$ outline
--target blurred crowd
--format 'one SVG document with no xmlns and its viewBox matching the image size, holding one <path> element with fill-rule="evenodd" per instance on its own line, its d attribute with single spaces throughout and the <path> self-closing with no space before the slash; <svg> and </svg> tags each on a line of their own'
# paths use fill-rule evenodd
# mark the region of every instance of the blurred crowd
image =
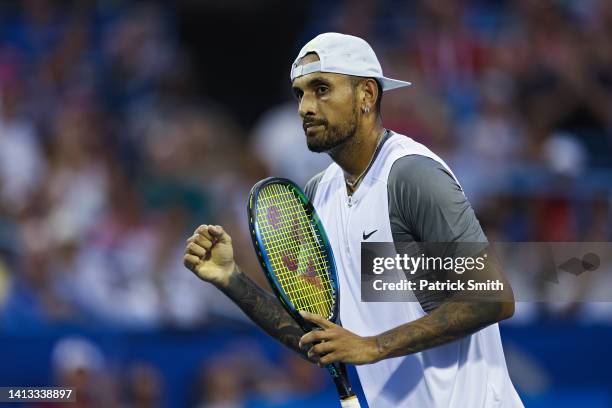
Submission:
<svg viewBox="0 0 612 408">
<path fill-rule="evenodd" d="M 3 326 L 34 326 L 66 321 L 130 327 L 197 326 L 216 316 L 242 320 L 241 314 L 210 287 L 200 284 L 180 263 L 184 240 L 199 223 L 223 224 L 235 238 L 239 260 L 261 282 L 247 233 L 244 210 L 248 189 L 255 181 L 269 174 L 285 176 L 303 184 L 330 161 L 328 157 L 306 151 L 295 101 L 280 101 L 247 130 L 236 121 L 230 109 L 194 92 L 195 70 L 189 54 L 178 40 L 172 12 L 160 3 L 103 2 L 61 2 L 30 0 L 1 6 L 0 49 L 0 306 Z M 502 3 L 432 0 L 406 3 L 363 1 L 314 3 L 303 35 L 305 39 L 326 29 L 364 36 L 377 51 L 387 74 L 414 82 L 410 89 L 385 93 L 382 113 L 386 126 L 426 144 L 448 161 L 459 177 L 490 239 L 502 241 L 609 241 L 611 237 L 612 132 L 612 5 L 606 1 L 567 2 L 524 0 Z M 315 18 L 323 6 L 330 10 L 324 18 Z M 279 77 L 279 87 L 288 86 L 288 79 Z"/>
<path fill-rule="evenodd" d="M 170 395 L 167 373 L 163 373 L 157 365 L 147 361 L 136 360 L 127 364 L 114 361 L 98 345 L 81 336 L 69 336 L 57 341 L 51 353 L 51 368 L 57 386 L 71 388 L 77 397 L 74 406 L 78 408 L 149 408 L 165 406 L 190 406 L 194 408 L 277 408 L 289 406 L 298 408 L 322 405 L 336 397 L 328 390 L 326 374 L 307 361 L 292 354 L 284 354 L 273 362 L 265 357 L 265 352 L 254 343 L 247 340 L 229 342 L 214 356 L 205 360 L 196 368 L 191 382 L 182 386 L 186 395 Z M 46 402 L 32 407 L 62 407 L 66 404 L 50 404 Z"/>
<path fill-rule="evenodd" d="M 189 58 L 173 39 L 172 23 L 161 5 L 102 2 L 60 2 L 36 0 L 21 2 L 19 7 L 2 9 L 0 32 L 0 245 L 2 320 L 5 326 L 25 327 L 64 321 L 116 325 L 127 327 L 193 326 L 205 322 L 209 314 L 237 315 L 224 299 L 183 269 L 182 253 L 187 236 L 199 222 L 217 222 L 231 229 L 243 227 L 244 191 L 262 172 L 245 149 L 243 131 L 212 101 L 191 102 Z"/>
<path fill-rule="evenodd" d="M 248 237 L 245 208 L 248 189 L 266 175 L 284 176 L 303 184 L 330 162 L 328 157 L 307 152 L 295 101 L 279 101 L 248 128 L 237 122 L 230 108 L 194 91 L 197 72 L 191 56 L 177 38 L 176 19 L 170 6 L 160 2 L 23 0 L 0 4 L 0 330 L 28 330 L 62 323 L 138 329 L 200 327 L 218 318 L 244 322 L 241 312 L 209 285 L 202 284 L 181 265 L 184 241 L 199 223 L 221 224 L 233 235 L 239 264 L 265 286 Z M 350 1 L 313 1 L 302 33 L 304 41 L 325 30 L 364 36 L 376 50 L 386 75 L 412 81 L 413 87 L 383 95 L 384 126 L 427 144 L 451 165 L 464 187 L 489 238 L 498 241 L 610 241 L 612 237 L 612 2 L 604 0 L 563 1 L 545 0 L 488 1 L 422 0 L 412 2 L 358 0 Z M 221 374 L 202 378 L 203 387 L 215 380 L 214 388 L 232 389 L 234 380 Z M 155 383 L 157 377 L 143 366 L 133 371 Z M 278 79 L 278 88 L 289 87 L 288 76 Z M 206 406 L 240 406 L 213 402 Z"/>
</svg>

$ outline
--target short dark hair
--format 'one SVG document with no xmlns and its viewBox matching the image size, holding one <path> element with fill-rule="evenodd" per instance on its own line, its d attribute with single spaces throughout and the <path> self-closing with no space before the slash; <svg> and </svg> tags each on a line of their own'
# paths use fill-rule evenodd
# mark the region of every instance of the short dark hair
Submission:
<svg viewBox="0 0 612 408">
<path fill-rule="evenodd" d="M 377 98 L 375 103 L 375 107 L 376 111 L 380 116 L 381 114 L 381 104 L 383 93 L 382 87 L 379 81 L 374 78 L 371 79 L 374 79 L 377 85 L 378 95 L 377 93 Z M 365 79 L 361 77 L 351 77 L 351 81 L 353 88 L 356 88 L 358 84 L 362 82 Z"/>
</svg>

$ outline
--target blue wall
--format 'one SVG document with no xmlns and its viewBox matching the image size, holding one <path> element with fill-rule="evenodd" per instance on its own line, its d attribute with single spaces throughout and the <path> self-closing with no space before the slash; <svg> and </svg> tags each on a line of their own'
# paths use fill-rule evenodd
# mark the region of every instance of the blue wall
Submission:
<svg viewBox="0 0 612 408">
<path fill-rule="evenodd" d="M 196 331 L 125 332 L 64 327 L 53 327 L 40 331 L 16 333 L 4 333 L 0 338 L 0 384 L 21 386 L 54 384 L 50 361 L 51 351 L 58 340 L 69 335 L 78 335 L 88 338 L 98 345 L 108 359 L 119 370 L 132 362 L 143 361 L 152 363 L 164 374 L 166 407 L 184 407 L 188 405 L 191 389 L 196 373 L 204 361 L 221 352 L 237 340 L 259 347 L 270 361 L 277 361 L 286 350 L 254 327 L 218 326 L 213 328 Z M 523 395 L 527 407 L 612 407 L 612 327 L 589 327 L 572 324 L 548 323 L 528 326 L 502 326 L 502 334 L 505 345 L 511 350 L 518 350 L 547 375 L 552 385 L 537 395 Z M 333 403 L 334 393 L 331 384 L 323 399 Z"/>
</svg>

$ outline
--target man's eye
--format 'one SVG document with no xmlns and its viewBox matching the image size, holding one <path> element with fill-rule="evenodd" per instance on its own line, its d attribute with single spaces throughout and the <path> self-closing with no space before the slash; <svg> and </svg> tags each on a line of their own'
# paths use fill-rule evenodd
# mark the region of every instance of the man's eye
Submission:
<svg viewBox="0 0 612 408">
<path fill-rule="evenodd" d="M 298 90 L 296 90 L 295 92 L 294 90 L 294 95 L 297 100 L 301 100 L 302 96 L 303 96 L 303 92 Z"/>
<path fill-rule="evenodd" d="M 320 86 L 316 88 L 316 91 L 319 96 L 320 95 L 324 94 L 330 89 L 326 86 Z"/>
</svg>

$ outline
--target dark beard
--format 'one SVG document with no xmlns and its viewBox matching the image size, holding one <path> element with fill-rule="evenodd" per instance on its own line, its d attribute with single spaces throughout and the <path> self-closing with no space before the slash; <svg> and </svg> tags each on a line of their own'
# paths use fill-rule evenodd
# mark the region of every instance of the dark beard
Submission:
<svg viewBox="0 0 612 408">
<path fill-rule="evenodd" d="M 348 121 L 341 125 L 331 125 L 327 124 L 323 132 L 324 134 L 319 137 L 307 138 L 307 144 L 310 151 L 318 153 L 331 151 L 353 138 L 357 129 L 358 113 L 356 108 L 356 104 L 354 104 L 352 114 Z"/>
</svg>

